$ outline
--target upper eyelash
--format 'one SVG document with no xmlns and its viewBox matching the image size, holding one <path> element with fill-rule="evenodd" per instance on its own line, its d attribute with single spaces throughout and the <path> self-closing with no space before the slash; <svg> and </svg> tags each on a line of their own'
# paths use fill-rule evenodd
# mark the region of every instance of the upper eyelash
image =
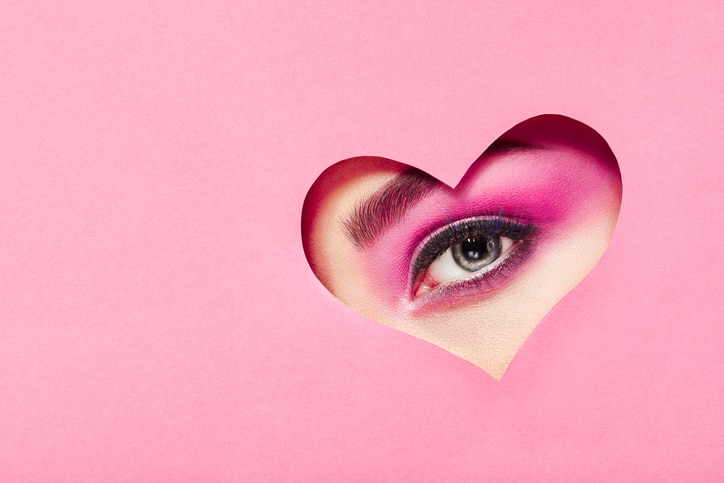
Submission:
<svg viewBox="0 0 724 483">
<path fill-rule="evenodd" d="M 454 245 L 462 242 L 471 235 L 486 236 L 504 236 L 516 240 L 525 240 L 531 237 L 536 231 L 536 227 L 528 221 L 506 217 L 498 213 L 498 215 L 479 216 L 467 218 L 450 223 L 434 231 L 420 243 L 412 258 L 410 280 L 410 285 L 413 286 L 422 273 L 449 248 Z"/>
</svg>

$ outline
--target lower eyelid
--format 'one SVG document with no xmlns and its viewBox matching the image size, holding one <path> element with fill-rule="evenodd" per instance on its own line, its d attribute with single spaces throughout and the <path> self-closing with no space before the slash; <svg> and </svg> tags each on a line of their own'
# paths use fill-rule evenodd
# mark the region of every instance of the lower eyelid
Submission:
<svg viewBox="0 0 724 483">
<path fill-rule="evenodd" d="M 518 274 L 532 253 L 532 243 L 527 241 L 522 243 L 490 270 L 477 275 L 473 273 L 471 277 L 453 280 L 440 284 L 432 290 L 416 298 L 411 299 L 413 313 L 430 310 L 435 310 L 440 308 L 453 307 L 466 304 L 470 301 L 477 302 L 481 297 L 486 298 L 494 295 Z"/>
</svg>

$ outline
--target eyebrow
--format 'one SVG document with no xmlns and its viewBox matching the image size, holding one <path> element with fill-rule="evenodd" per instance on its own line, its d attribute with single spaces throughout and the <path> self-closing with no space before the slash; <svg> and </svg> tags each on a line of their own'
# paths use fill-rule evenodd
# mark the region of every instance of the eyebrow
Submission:
<svg viewBox="0 0 724 483">
<path fill-rule="evenodd" d="M 397 176 L 372 195 L 355 207 L 350 217 L 343 221 L 343 227 L 346 235 L 358 249 L 367 248 L 385 232 L 395 224 L 402 220 L 406 213 L 439 185 L 436 179 L 424 172 L 415 168 L 410 168 Z"/>
<path fill-rule="evenodd" d="M 421 170 L 414 168 L 410 168 L 400 174 L 354 208 L 350 217 L 342 222 L 344 231 L 346 235 L 358 249 L 364 249 L 370 246 L 383 234 L 394 225 L 403 219 L 406 213 L 432 191 L 440 187 L 439 182 L 433 177 Z M 489 146 L 481 156 L 500 153 L 537 149 L 537 146 L 514 140 L 498 139 Z"/>
</svg>

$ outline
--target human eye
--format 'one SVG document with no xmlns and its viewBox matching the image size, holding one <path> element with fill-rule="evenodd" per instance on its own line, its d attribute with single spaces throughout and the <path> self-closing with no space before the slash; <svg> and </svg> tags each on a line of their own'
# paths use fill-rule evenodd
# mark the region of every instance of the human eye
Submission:
<svg viewBox="0 0 724 483">
<path fill-rule="evenodd" d="M 507 279 L 529 251 L 537 228 L 531 223 L 523 219 L 498 214 L 490 216 L 475 216 L 452 222 L 433 231 L 419 243 L 413 254 L 410 271 L 410 299 L 416 303 L 423 304 L 430 301 L 465 297 L 489 292 Z"/>
</svg>

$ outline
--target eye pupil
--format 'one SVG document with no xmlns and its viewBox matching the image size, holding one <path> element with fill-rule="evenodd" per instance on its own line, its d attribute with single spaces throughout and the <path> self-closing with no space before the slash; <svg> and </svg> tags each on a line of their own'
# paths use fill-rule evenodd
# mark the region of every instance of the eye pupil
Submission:
<svg viewBox="0 0 724 483">
<path fill-rule="evenodd" d="M 487 241 L 484 239 L 470 238 L 462 243 L 461 250 L 465 258 L 475 261 L 479 260 L 485 257 L 489 251 L 488 245 L 493 239 Z"/>
<path fill-rule="evenodd" d="M 476 271 L 495 261 L 500 256 L 501 248 L 500 236 L 494 236 L 492 237 L 471 237 L 460 243 L 452 246 L 452 253 L 454 261 L 462 268 L 468 271 Z"/>
</svg>

